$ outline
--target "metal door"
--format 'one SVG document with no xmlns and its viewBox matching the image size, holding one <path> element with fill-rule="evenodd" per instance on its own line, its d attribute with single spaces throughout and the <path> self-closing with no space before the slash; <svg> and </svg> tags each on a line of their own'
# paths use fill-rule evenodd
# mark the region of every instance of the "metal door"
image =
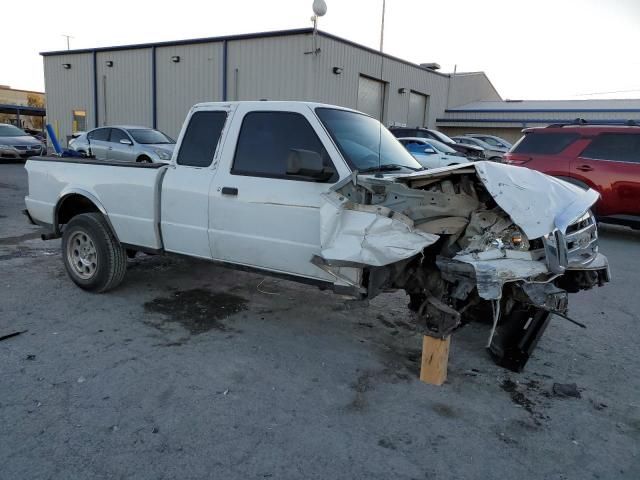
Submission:
<svg viewBox="0 0 640 480">
<path fill-rule="evenodd" d="M 368 114 L 381 121 L 383 117 L 385 84 L 383 82 L 360 75 L 358 89 L 357 110 Z"/>
<path fill-rule="evenodd" d="M 409 104 L 407 125 L 411 127 L 424 127 L 426 123 L 427 96 L 413 91 L 411 91 L 409 95 Z"/>
</svg>

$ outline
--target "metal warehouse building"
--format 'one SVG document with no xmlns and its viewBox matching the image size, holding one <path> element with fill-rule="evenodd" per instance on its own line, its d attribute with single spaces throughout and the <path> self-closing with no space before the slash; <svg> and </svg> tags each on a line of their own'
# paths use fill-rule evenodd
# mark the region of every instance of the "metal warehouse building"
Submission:
<svg viewBox="0 0 640 480">
<path fill-rule="evenodd" d="M 435 127 L 436 121 L 449 108 L 480 101 L 501 101 L 500 97 L 483 72 L 457 74 L 454 83 L 449 75 L 387 55 L 330 34 L 309 28 L 295 30 L 91 49 L 43 53 L 48 122 L 53 124 L 60 138 L 66 138 L 74 132 L 111 124 L 134 124 L 154 127 L 176 137 L 189 108 L 199 101 L 268 100 L 306 100 L 335 104 L 358 109 L 379 118 L 386 124 Z"/>
</svg>

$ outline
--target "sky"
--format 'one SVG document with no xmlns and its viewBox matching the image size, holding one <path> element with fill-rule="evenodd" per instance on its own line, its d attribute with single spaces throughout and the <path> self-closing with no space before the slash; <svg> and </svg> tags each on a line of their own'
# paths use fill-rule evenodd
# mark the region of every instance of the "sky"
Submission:
<svg viewBox="0 0 640 480">
<path fill-rule="evenodd" d="M 444 71 L 484 71 L 504 99 L 551 99 L 640 98 L 640 0 L 386 0 L 384 52 L 415 63 L 438 62 Z M 39 52 L 66 49 L 66 35 L 71 35 L 71 48 L 86 48 L 307 27 L 311 26 L 312 0 L 211 0 L 207 1 L 87 0 L 33 0 L 23 3 L 18 1 L 2 2 L 3 19 L 13 19 L 2 26 L 3 38 L 0 44 L 0 84 L 28 90 L 44 90 L 42 62 Z M 379 48 L 382 0 L 326 0 L 328 12 L 319 22 L 319 29 L 373 48 Z"/>
</svg>

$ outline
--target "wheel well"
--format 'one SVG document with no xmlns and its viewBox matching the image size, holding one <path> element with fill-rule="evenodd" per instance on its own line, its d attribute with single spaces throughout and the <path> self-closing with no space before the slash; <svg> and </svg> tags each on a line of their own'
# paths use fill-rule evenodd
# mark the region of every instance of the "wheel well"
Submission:
<svg viewBox="0 0 640 480">
<path fill-rule="evenodd" d="M 85 196 L 78 194 L 70 194 L 62 199 L 56 211 L 56 227 L 62 224 L 66 224 L 75 216 L 83 213 L 96 212 L 100 212 L 99 208 L 90 200 Z"/>
<path fill-rule="evenodd" d="M 146 161 L 151 161 L 151 159 L 148 155 L 144 154 L 140 154 L 136 159 L 136 162 L 139 162 L 144 159 Z"/>
</svg>

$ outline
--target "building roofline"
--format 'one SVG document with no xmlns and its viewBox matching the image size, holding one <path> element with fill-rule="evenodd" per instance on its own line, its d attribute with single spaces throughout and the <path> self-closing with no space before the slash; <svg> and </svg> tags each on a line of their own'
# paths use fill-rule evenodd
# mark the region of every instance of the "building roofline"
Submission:
<svg viewBox="0 0 640 480">
<path fill-rule="evenodd" d="M 16 92 L 31 93 L 43 95 L 46 94 L 43 92 L 30 90 L 20 89 L 13 88 L 5 85 L 1 85 L 3 86 L 0 86 L 0 91 L 11 91 Z"/>
<path fill-rule="evenodd" d="M 483 118 L 467 119 L 457 118 L 453 119 L 449 118 L 436 118 L 436 124 L 457 123 L 472 123 L 498 123 L 502 124 L 507 123 L 512 123 L 525 125 L 530 124 L 569 124 L 575 120 L 568 119 L 555 119 L 551 118 L 547 119 L 517 118 L 504 119 L 500 118 Z M 624 119 L 599 119 L 592 121 L 600 123 L 616 125 L 629 121 Z"/>
<path fill-rule="evenodd" d="M 271 37 L 290 36 L 302 34 L 308 34 L 313 32 L 313 28 L 294 29 L 253 33 L 211 37 L 203 37 L 190 39 L 132 44 L 72 50 L 64 50 L 40 52 L 40 56 L 50 56 L 101 52 L 125 50 L 142 49 L 156 47 L 160 47 L 186 45 L 204 43 L 210 43 L 224 41 Z"/>
<path fill-rule="evenodd" d="M 64 50 L 40 52 L 41 56 L 45 57 L 49 56 L 70 55 L 104 52 L 176 46 L 239 40 L 280 37 L 309 34 L 313 34 L 313 28 L 288 29 L 286 30 L 270 31 L 213 37 L 205 37 L 190 39 L 111 46 L 70 50 Z M 381 55 L 385 58 L 399 62 L 445 78 L 450 78 L 451 74 L 439 72 L 425 68 L 415 63 L 384 53 L 381 54 L 378 50 L 366 46 L 326 32 L 318 30 L 317 35 L 327 38 L 352 46 L 374 54 Z"/>
<path fill-rule="evenodd" d="M 27 116 L 31 114 L 35 116 L 46 116 L 46 109 L 41 107 L 35 107 L 18 105 L 8 104 L 0 104 L 0 113 L 15 113 L 19 112 Z"/>
<path fill-rule="evenodd" d="M 566 108 L 532 109 L 460 109 L 446 109 L 444 113 L 580 113 L 584 112 L 593 113 L 635 113 L 640 112 L 639 108 L 588 108 L 582 109 L 576 108 L 568 109 Z"/>
</svg>

